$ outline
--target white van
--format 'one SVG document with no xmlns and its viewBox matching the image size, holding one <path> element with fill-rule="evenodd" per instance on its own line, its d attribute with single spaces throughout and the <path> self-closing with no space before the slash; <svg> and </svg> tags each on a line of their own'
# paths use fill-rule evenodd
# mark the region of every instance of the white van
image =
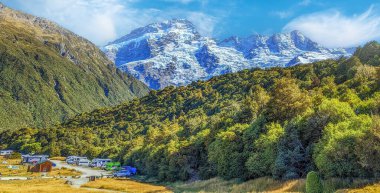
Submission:
<svg viewBox="0 0 380 193">
<path fill-rule="evenodd" d="M 76 165 L 81 166 L 89 166 L 90 164 L 90 160 L 89 160 L 86 158 L 79 158 L 81 159 L 77 160 Z"/>
<path fill-rule="evenodd" d="M 111 159 L 106 159 L 96 158 L 94 159 L 93 159 L 90 165 L 90 167 L 101 167 L 99 168 L 105 167 L 106 164 L 112 161 Z"/>
</svg>

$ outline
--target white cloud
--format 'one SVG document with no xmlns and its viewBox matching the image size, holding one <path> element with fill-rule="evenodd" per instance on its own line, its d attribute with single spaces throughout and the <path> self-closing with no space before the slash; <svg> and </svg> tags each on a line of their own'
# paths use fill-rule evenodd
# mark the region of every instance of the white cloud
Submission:
<svg viewBox="0 0 380 193">
<path fill-rule="evenodd" d="M 297 5 L 302 6 L 307 6 L 311 4 L 312 3 L 311 0 L 303 0 Z"/>
<path fill-rule="evenodd" d="M 310 0 L 303 0 L 285 10 L 276 11 L 272 11 L 271 14 L 280 18 L 281 19 L 286 19 L 291 17 L 295 15 L 295 13 L 301 9 L 301 8 L 306 7 L 312 4 L 313 2 Z"/>
<path fill-rule="evenodd" d="M 285 19 L 290 17 L 294 15 L 294 12 L 291 10 L 286 10 L 284 11 L 276 11 L 272 12 L 272 14 L 280 18 L 281 19 Z"/>
<path fill-rule="evenodd" d="M 202 34 L 210 35 L 216 22 L 216 18 L 200 12 L 194 12 L 183 10 L 168 10 L 146 9 L 139 9 L 132 7 L 132 3 L 140 0 L 51 0 L 3 0 L 4 4 L 14 5 L 15 8 L 22 10 L 34 15 L 44 17 L 51 20 L 80 35 L 92 41 L 98 45 L 103 45 L 121 36 L 125 35 L 135 28 L 144 26 L 150 23 L 157 22 L 173 18 L 186 18 L 193 22 L 199 29 Z M 189 2 L 194 0 L 177 0 L 183 3 Z"/>
<path fill-rule="evenodd" d="M 11 0 L 17 3 L 17 8 L 37 16 L 41 16 L 56 22 L 74 32 L 91 40 L 97 44 L 102 44 L 109 40 L 117 37 L 118 19 L 123 13 L 126 7 L 118 2 L 117 0 L 67 0 L 63 1 L 59 0 L 31 0 L 27 1 L 17 0 Z"/>
<path fill-rule="evenodd" d="M 173 2 L 178 3 L 187 4 L 191 2 L 198 1 L 196 0 L 163 0 L 169 2 Z"/>
<path fill-rule="evenodd" d="M 299 30 L 312 39 L 328 47 L 350 47 L 357 46 L 366 42 L 380 38 L 380 13 L 373 5 L 366 11 L 358 15 L 347 16 L 336 10 L 331 10 L 298 17 L 287 24 L 283 29 L 284 31 Z"/>
<path fill-rule="evenodd" d="M 187 17 L 188 20 L 192 22 L 196 27 L 197 25 L 197 30 L 203 35 L 208 36 L 212 36 L 214 31 L 215 26 L 218 21 L 217 18 L 210 16 L 200 12 L 191 12 Z"/>
</svg>

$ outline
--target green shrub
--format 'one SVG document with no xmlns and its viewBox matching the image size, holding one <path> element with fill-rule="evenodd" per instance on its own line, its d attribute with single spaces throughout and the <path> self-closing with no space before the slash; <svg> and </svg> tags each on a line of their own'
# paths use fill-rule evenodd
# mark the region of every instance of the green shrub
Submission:
<svg viewBox="0 0 380 193">
<path fill-rule="evenodd" d="M 323 192 L 323 188 L 321 182 L 317 173 L 313 171 L 312 171 L 307 174 L 306 185 L 306 193 L 321 193 Z"/>
</svg>

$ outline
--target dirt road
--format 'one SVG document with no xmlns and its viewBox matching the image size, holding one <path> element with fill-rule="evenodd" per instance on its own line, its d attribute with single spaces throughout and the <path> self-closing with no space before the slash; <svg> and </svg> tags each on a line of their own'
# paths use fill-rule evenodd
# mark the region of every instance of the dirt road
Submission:
<svg viewBox="0 0 380 193">
<path fill-rule="evenodd" d="M 53 160 L 50 160 L 57 166 L 55 167 L 60 168 L 64 167 L 70 169 L 74 169 L 82 173 L 80 177 L 81 178 L 71 178 L 73 177 L 68 178 L 68 181 L 70 181 L 72 186 L 78 188 L 89 181 L 89 176 L 101 176 L 110 175 L 111 173 L 107 171 L 95 169 L 88 167 L 78 166 L 74 165 L 70 165 L 65 162 Z"/>
</svg>

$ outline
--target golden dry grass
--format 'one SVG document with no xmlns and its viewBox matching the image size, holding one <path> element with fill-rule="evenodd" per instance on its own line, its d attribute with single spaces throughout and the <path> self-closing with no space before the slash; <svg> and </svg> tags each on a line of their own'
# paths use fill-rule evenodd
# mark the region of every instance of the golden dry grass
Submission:
<svg viewBox="0 0 380 193">
<path fill-rule="evenodd" d="M 25 166 L 21 165 L 21 160 L 19 159 L 7 159 L 3 157 L 0 157 L 0 172 L 2 175 L 3 176 L 35 176 L 35 174 L 29 173 L 27 171 L 27 166 Z M 19 169 L 9 169 L 8 166 L 10 165 L 19 167 Z"/>
<path fill-rule="evenodd" d="M 214 178 L 207 180 L 197 181 L 189 183 L 184 183 L 180 182 L 174 183 L 170 185 L 174 190 L 176 192 L 214 192 L 218 193 L 231 192 L 237 193 L 256 192 L 271 192 L 275 193 L 282 192 L 303 192 L 305 185 L 303 179 L 297 180 L 291 180 L 287 181 L 275 180 L 269 177 L 263 177 L 243 182 L 236 180 L 224 180 L 220 178 Z"/>
<path fill-rule="evenodd" d="M 98 191 L 94 190 L 94 191 L 77 188 L 72 188 L 67 183 L 66 185 L 64 180 L 52 179 L 37 179 L 33 180 L 22 180 L 4 181 L 0 181 L 0 193 L 50 193 L 54 192 L 75 193 L 98 193 L 103 191 Z"/>
<path fill-rule="evenodd" d="M 101 189 L 105 189 L 112 190 L 121 191 L 129 193 L 168 193 L 172 192 L 171 190 L 163 186 L 160 186 L 143 183 L 138 182 L 128 179 L 116 179 L 104 178 L 106 179 L 101 179 L 84 184 L 82 187 Z"/>
<path fill-rule="evenodd" d="M 0 157 L 0 173 L 4 176 L 17 176 L 30 177 L 34 177 L 41 176 L 41 173 L 37 173 L 27 172 L 27 166 L 23 165 L 20 164 L 22 160 L 18 159 L 5 159 L 4 157 Z M 46 175 L 51 176 L 77 176 L 81 174 L 81 173 L 75 170 L 64 168 L 59 169 L 53 168 L 52 172 L 51 172 Z M 9 170 L 8 165 L 16 166 L 20 169 L 10 169 Z M 3 164 L 3 161 L 6 161 L 6 164 Z"/>
<path fill-rule="evenodd" d="M 374 183 L 376 184 L 368 185 L 362 188 L 350 189 L 346 189 L 337 191 L 337 193 L 379 193 L 380 191 L 380 183 Z"/>
<path fill-rule="evenodd" d="M 64 168 L 59 169 L 53 168 L 52 172 L 48 173 L 49 176 L 80 176 L 81 174 L 81 172 L 79 172 L 73 169 L 69 169 L 62 167 Z"/>
</svg>

